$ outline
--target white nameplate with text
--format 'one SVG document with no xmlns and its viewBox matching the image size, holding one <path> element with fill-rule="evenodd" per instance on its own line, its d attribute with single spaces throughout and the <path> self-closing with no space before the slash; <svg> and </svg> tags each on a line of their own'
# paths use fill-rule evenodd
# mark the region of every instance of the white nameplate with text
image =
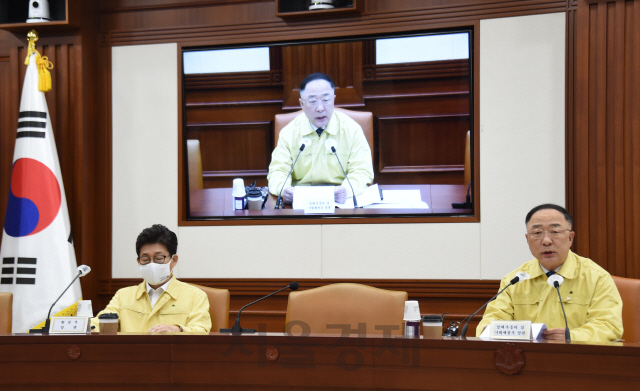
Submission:
<svg viewBox="0 0 640 391">
<path fill-rule="evenodd" d="M 293 209 L 303 209 L 305 214 L 335 214 L 334 186 L 296 186 L 294 190 Z"/>
<path fill-rule="evenodd" d="M 490 337 L 493 339 L 506 339 L 529 340 L 531 339 L 531 321 L 527 320 L 528 321 L 492 321 L 490 325 L 491 331 Z"/>
<path fill-rule="evenodd" d="M 89 329 L 90 317 L 86 317 L 70 316 L 64 317 L 51 317 L 51 324 L 49 334 L 86 334 Z"/>
</svg>

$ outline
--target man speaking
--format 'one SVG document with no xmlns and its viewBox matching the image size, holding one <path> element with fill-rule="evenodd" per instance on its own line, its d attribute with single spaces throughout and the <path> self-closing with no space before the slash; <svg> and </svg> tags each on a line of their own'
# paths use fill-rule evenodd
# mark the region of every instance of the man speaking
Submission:
<svg viewBox="0 0 640 391">
<path fill-rule="evenodd" d="M 526 272 L 531 277 L 508 288 L 488 305 L 483 317 L 477 328 L 477 337 L 492 320 L 530 320 L 534 323 L 545 323 L 548 328 L 542 336 L 546 339 L 565 339 L 565 321 L 556 289 L 548 284 L 547 277 L 557 273 L 565 280 L 559 288 L 566 314 L 571 341 L 607 342 L 621 338 L 623 332 L 622 317 L 622 301 L 611 275 L 601 267 L 589 259 L 581 257 L 569 250 L 576 232 L 571 231 L 572 217 L 564 208 L 550 203 L 534 207 L 527 215 L 525 221 L 527 231 L 525 235 L 531 252 L 535 258 L 512 272 L 501 281 L 501 289 L 505 287 L 518 272 Z"/>
<path fill-rule="evenodd" d="M 347 197 L 352 196 L 351 189 L 340 166 L 340 161 L 344 166 L 356 196 L 361 194 L 373 180 L 373 171 L 370 148 L 359 124 L 345 114 L 334 111 L 335 85 L 327 75 L 320 73 L 314 73 L 305 78 L 300 85 L 300 102 L 303 112 L 281 130 L 278 143 L 272 154 L 272 159 L 269 169 L 268 178 L 270 192 L 277 196 L 283 188 L 282 196 L 285 203 L 293 203 L 294 186 L 305 185 L 334 185 L 334 194 L 336 203 L 344 203 Z M 297 161 L 290 178 L 286 179 L 299 152 L 302 140 L 306 140 L 306 144 Z M 328 145 L 333 145 L 340 160 L 336 158 Z"/>
</svg>

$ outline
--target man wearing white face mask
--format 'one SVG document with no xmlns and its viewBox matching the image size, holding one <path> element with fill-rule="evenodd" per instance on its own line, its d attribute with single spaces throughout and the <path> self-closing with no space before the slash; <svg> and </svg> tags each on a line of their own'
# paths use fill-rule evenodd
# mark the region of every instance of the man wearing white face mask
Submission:
<svg viewBox="0 0 640 391">
<path fill-rule="evenodd" d="M 119 289 L 107 307 L 91 320 L 95 327 L 94 331 L 99 331 L 98 316 L 104 313 L 117 313 L 119 318 L 119 331 L 124 332 L 210 332 L 211 326 L 208 298 L 202 290 L 177 280 L 173 275 L 173 270 L 178 261 L 177 248 L 177 236 L 163 225 L 157 224 L 142 231 L 136 242 L 137 261 L 144 281 L 140 285 Z"/>
</svg>

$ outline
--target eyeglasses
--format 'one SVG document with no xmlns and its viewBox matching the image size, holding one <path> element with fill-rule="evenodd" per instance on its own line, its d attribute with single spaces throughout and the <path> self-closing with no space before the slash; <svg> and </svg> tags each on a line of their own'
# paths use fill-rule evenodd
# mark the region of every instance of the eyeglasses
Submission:
<svg viewBox="0 0 640 391">
<path fill-rule="evenodd" d="M 139 261 L 141 265 L 146 265 L 150 263 L 153 260 L 154 263 L 160 264 L 164 264 L 167 257 L 166 255 L 157 255 L 152 258 L 146 257 L 144 257 L 140 258 Z"/>
<path fill-rule="evenodd" d="M 537 230 L 529 232 L 528 233 L 531 239 L 535 240 L 539 240 L 543 238 L 545 234 L 548 234 L 550 238 L 554 239 L 555 238 L 561 237 L 563 235 L 564 231 L 570 231 L 570 229 L 553 228 L 547 231 L 541 230 Z"/>
<path fill-rule="evenodd" d="M 328 97 L 323 97 L 323 98 L 319 100 L 315 98 L 313 98 L 309 100 L 299 99 L 304 102 L 310 107 L 317 107 L 320 102 L 321 102 L 323 106 L 327 106 L 332 104 L 335 98 L 335 95 Z"/>
</svg>

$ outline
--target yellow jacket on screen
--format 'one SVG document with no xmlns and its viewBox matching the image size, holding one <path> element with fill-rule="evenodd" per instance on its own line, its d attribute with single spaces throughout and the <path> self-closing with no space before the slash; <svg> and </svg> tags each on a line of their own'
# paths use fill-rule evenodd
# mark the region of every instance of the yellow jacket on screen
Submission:
<svg viewBox="0 0 640 391">
<path fill-rule="evenodd" d="M 212 326 L 209 311 L 209 304 L 207 296 L 203 291 L 193 286 L 179 281 L 173 277 L 166 291 L 162 293 L 155 306 L 151 308 L 150 298 L 144 281 L 139 285 L 125 288 L 118 290 L 107 307 L 91 320 L 92 324 L 96 327 L 93 331 L 99 331 L 98 316 L 104 313 L 117 313 L 119 317 L 119 332 L 146 332 L 152 327 L 159 324 L 176 325 L 182 328 L 184 332 L 209 332 Z"/>
<path fill-rule="evenodd" d="M 622 301 L 620 295 L 610 274 L 591 260 L 577 255 L 570 251 L 566 260 L 557 273 L 564 278 L 564 283 L 559 287 L 566 315 L 572 341 L 608 342 L 621 338 L 623 333 L 622 316 Z M 537 258 L 526 263 L 502 279 L 500 290 L 507 286 L 516 273 L 525 272 L 530 275 L 530 279 L 519 282 L 507 289 L 488 305 L 482 320 L 477 329 L 477 337 L 492 320 L 530 320 L 534 323 L 545 323 L 548 328 L 565 328 L 564 318 L 556 289 L 548 284 L 547 277 L 541 268 Z"/>
<path fill-rule="evenodd" d="M 373 172 L 371 151 L 360 125 L 346 114 L 334 111 L 332 116 L 320 138 L 303 112 L 280 131 L 278 143 L 273 152 L 268 175 L 269 189 L 272 194 L 278 195 L 284 185 L 301 186 L 325 185 L 330 184 L 338 186 L 343 185 L 347 190 L 347 195 L 351 196 L 352 192 L 336 156 L 326 147 L 325 142 L 329 139 L 335 140 L 336 152 L 348 175 L 356 195 L 362 194 L 373 180 Z M 285 180 L 298 153 L 303 138 L 308 138 L 311 142 L 300 155 L 292 173 L 285 185 Z"/>
</svg>

